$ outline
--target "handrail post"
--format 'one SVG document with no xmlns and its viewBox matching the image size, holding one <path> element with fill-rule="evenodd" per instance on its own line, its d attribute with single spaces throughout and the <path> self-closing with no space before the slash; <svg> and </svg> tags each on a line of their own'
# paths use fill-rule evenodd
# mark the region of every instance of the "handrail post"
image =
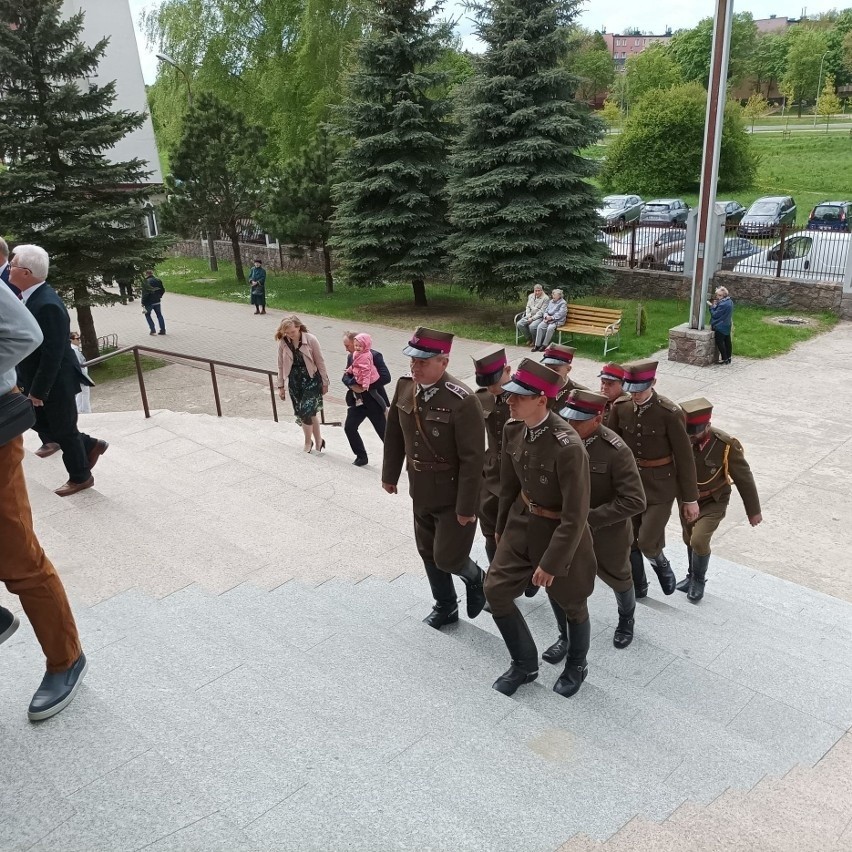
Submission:
<svg viewBox="0 0 852 852">
<path fill-rule="evenodd" d="M 146 390 L 144 380 L 144 374 L 142 368 L 140 355 L 137 347 L 133 347 L 133 352 L 137 375 L 143 407 L 144 414 L 146 418 L 150 418 L 150 412 Z"/>
<path fill-rule="evenodd" d="M 279 422 L 277 408 L 277 404 L 275 395 L 275 391 L 272 373 L 267 373 L 269 385 L 272 407 L 273 412 L 274 422 Z"/>
<path fill-rule="evenodd" d="M 213 388 L 217 414 L 218 417 L 222 417 L 222 411 L 219 392 L 214 363 L 211 361 L 209 365 Z"/>
</svg>

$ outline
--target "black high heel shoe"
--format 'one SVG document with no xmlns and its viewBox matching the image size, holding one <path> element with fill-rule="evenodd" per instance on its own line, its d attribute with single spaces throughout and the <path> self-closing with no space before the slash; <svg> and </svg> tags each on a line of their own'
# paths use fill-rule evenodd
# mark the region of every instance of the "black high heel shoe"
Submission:
<svg viewBox="0 0 852 852">
<path fill-rule="evenodd" d="M 325 439 L 322 439 L 319 448 L 318 447 L 318 452 L 322 452 L 324 451 L 326 446 L 326 442 Z"/>
</svg>

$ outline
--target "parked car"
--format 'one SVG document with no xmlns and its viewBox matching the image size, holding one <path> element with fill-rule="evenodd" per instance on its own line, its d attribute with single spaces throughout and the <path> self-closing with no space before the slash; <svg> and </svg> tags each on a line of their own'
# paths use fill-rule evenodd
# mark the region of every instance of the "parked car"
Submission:
<svg viewBox="0 0 852 852">
<path fill-rule="evenodd" d="M 725 201 L 716 201 L 716 210 L 725 214 L 725 228 L 732 228 L 739 225 L 746 212 L 746 208 L 737 201 L 729 200 Z"/>
<path fill-rule="evenodd" d="M 685 225 L 690 207 L 681 199 L 656 199 L 646 203 L 641 212 L 640 223 L 658 223 L 681 224 Z"/>
<path fill-rule="evenodd" d="M 612 254 L 617 257 L 630 259 L 632 250 L 632 258 L 637 264 L 647 267 L 651 267 L 663 264 L 670 253 L 683 248 L 686 236 L 685 231 L 679 228 L 663 227 L 659 228 L 651 227 L 641 227 L 624 237 L 611 247 Z"/>
<path fill-rule="evenodd" d="M 601 206 L 598 210 L 598 214 L 603 220 L 605 228 L 614 228 L 623 229 L 627 223 L 639 220 L 643 205 L 642 199 L 636 195 L 611 195 L 604 197 Z"/>
<path fill-rule="evenodd" d="M 779 267 L 781 277 L 823 281 L 842 281 L 846 267 L 852 235 L 829 231 L 801 230 L 736 264 L 733 272 L 774 276 L 778 275 Z"/>
<path fill-rule="evenodd" d="M 824 230 L 837 231 L 849 233 L 852 229 L 852 201 L 823 201 L 810 212 L 807 228 L 809 230 Z"/>
<path fill-rule="evenodd" d="M 779 236 L 783 225 L 795 225 L 797 209 L 794 199 L 790 196 L 769 196 L 758 199 L 751 205 L 739 224 L 737 231 L 739 237 Z"/>
<path fill-rule="evenodd" d="M 749 257 L 760 252 L 760 248 L 746 238 L 729 237 L 724 240 L 723 253 L 721 268 L 725 270 L 731 270 L 744 258 Z M 666 269 L 671 272 L 682 273 L 684 269 L 684 251 L 678 251 L 669 255 L 666 261 Z"/>
</svg>

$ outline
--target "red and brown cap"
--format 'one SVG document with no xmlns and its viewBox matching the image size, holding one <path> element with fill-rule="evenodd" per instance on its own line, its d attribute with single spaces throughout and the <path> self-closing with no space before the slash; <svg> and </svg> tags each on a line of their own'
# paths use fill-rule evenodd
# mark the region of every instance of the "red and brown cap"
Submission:
<svg viewBox="0 0 852 852">
<path fill-rule="evenodd" d="M 545 396 L 549 398 L 555 398 L 562 387 L 562 379 L 553 369 L 529 358 L 524 358 L 512 375 L 510 381 L 502 386 L 504 391 L 518 395 L 531 396 Z"/>
<path fill-rule="evenodd" d="M 658 361 L 654 360 L 641 360 L 627 363 L 622 366 L 626 374 L 623 382 L 624 390 L 630 393 L 639 393 L 648 389 L 652 384 L 656 376 L 658 365 Z"/>
<path fill-rule="evenodd" d="M 558 412 L 563 419 L 580 421 L 589 420 L 603 414 L 608 401 L 606 396 L 585 390 L 573 389 L 570 394 L 563 409 Z"/>
<path fill-rule="evenodd" d="M 504 347 L 498 346 L 491 346 L 473 355 L 476 384 L 481 387 L 487 387 L 494 384 L 499 380 L 508 361 Z"/>
<path fill-rule="evenodd" d="M 681 407 L 685 415 L 687 432 L 691 434 L 698 434 L 704 431 L 709 424 L 711 420 L 713 406 L 706 398 L 698 398 L 681 403 Z"/>
<path fill-rule="evenodd" d="M 602 367 L 598 377 L 599 378 L 604 381 L 611 381 L 624 382 L 626 375 L 624 367 L 613 362 L 608 362 Z"/>
<path fill-rule="evenodd" d="M 412 358 L 427 359 L 440 355 L 449 355 L 454 335 L 450 333 L 435 330 L 419 326 L 414 333 L 409 343 L 403 350 L 403 354 Z"/>
<path fill-rule="evenodd" d="M 558 366 L 572 363 L 576 351 L 574 347 L 558 344 L 550 344 L 544 351 L 541 363 L 550 366 Z"/>
</svg>

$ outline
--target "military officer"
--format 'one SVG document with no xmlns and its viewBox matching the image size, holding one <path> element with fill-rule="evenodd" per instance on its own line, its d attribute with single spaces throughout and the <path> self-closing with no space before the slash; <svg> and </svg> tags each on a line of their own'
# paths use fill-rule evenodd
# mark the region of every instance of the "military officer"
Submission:
<svg viewBox="0 0 852 852">
<path fill-rule="evenodd" d="M 452 576 L 458 574 L 467 587 L 467 612 L 470 617 L 478 616 L 486 602 L 483 587 L 484 574 L 469 556 L 476 529 L 476 518 L 485 453 L 484 423 L 481 406 L 469 389 L 447 373 L 453 334 L 420 327 L 402 352 L 411 358 L 411 375 L 399 379 L 389 411 L 384 447 L 382 486 L 387 493 L 395 494 L 402 467 L 406 463 L 413 506 L 415 542 L 425 567 L 435 602 L 434 608 L 424 622 L 437 629 L 458 620 L 458 604 Z"/>
<path fill-rule="evenodd" d="M 630 400 L 630 396 L 624 390 L 623 383 L 625 376 L 624 368 L 612 362 L 608 362 L 602 368 L 599 374 L 600 386 L 600 394 L 608 398 L 603 417 L 603 425 L 608 427 L 612 409 L 616 404 Z"/>
<path fill-rule="evenodd" d="M 585 387 L 570 378 L 574 356 L 576 350 L 572 347 L 560 344 L 550 344 L 543 353 L 541 362 L 555 371 L 560 376 L 561 386 L 557 396 L 550 403 L 551 410 L 558 412 L 563 407 L 571 391 L 575 389 L 585 389 Z"/>
<path fill-rule="evenodd" d="M 498 512 L 500 477 L 500 464 L 503 428 L 510 417 L 505 393 L 502 388 L 512 375 L 504 347 L 491 346 L 473 356 L 476 383 L 478 387 L 476 397 L 483 409 L 487 439 L 486 461 L 483 470 L 479 506 L 479 523 L 485 542 L 486 553 L 490 564 L 496 551 L 495 530 Z"/>
<path fill-rule="evenodd" d="M 683 539 L 687 547 L 689 569 L 686 578 L 677 584 L 677 589 L 686 592 L 689 600 L 696 603 L 703 597 L 711 550 L 710 543 L 713 535 L 726 514 L 732 490 L 731 481 L 735 485 L 742 499 L 750 525 L 756 526 L 762 522 L 761 508 L 754 478 L 739 441 L 711 424 L 712 404 L 703 397 L 685 402 L 681 406 L 686 416 L 686 427 L 693 448 L 697 473 L 699 516 L 694 522 L 688 523 L 682 518 Z"/>
<path fill-rule="evenodd" d="M 610 416 L 610 427 L 624 440 L 635 456 L 644 488 L 647 506 L 644 512 L 633 518 L 635 541 L 630 555 L 636 598 L 647 596 L 648 585 L 642 555 L 648 558 L 666 595 L 673 594 L 676 584 L 676 578 L 664 553 L 666 527 L 676 497 L 686 521 L 692 523 L 698 516 L 698 499 L 694 456 L 686 430 L 682 411 L 677 405 L 654 391 L 658 361 L 644 360 L 623 365 L 626 372 L 624 388 L 632 399 L 613 406 Z"/>
<path fill-rule="evenodd" d="M 513 420 L 504 426 L 501 465 L 501 484 L 497 531 L 497 551 L 485 580 L 486 595 L 496 624 L 511 655 L 511 667 L 495 681 L 493 689 L 510 696 L 523 684 L 531 682 L 538 677 L 538 652 L 526 622 L 514 602 L 530 581 L 544 587 L 566 616 L 569 647 L 565 668 L 553 690 L 567 698 L 577 692 L 588 672 L 586 656 L 590 645 L 590 627 L 587 600 L 593 589 L 596 566 L 591 534 L 587 521 L 590 493 L 588 457 L 577 434 L 548 405 L 561 388 L 560 377 L 552 369 L 525 358 L 504 387 Z"/>
<path fill-rule="evenodd" d="M 629 558 L 633 538 L 632 518 L 643 511 L 646 505 L 643 487 L 633 454 L 624 442 L 613 432 L 602 425 L 607 397 L 588 391 L 575 390 L 570 394 L 565 407 L 559 413 L 574 429 L 582 440 L 589 458 L 591 493 L 588 522 L 592 532 L 598 577 L 614 590 L 619 617 L 612 642 L 617 649 L 625 648 L 633 641 L 635 606 L 636 602 Z M 568 640 L 564 613 L 554 606 L 560 636 L 558 640 L 541 655 L 544 660 L 551 663 L 562 662 L 568 651 Z"/>
</svg>

